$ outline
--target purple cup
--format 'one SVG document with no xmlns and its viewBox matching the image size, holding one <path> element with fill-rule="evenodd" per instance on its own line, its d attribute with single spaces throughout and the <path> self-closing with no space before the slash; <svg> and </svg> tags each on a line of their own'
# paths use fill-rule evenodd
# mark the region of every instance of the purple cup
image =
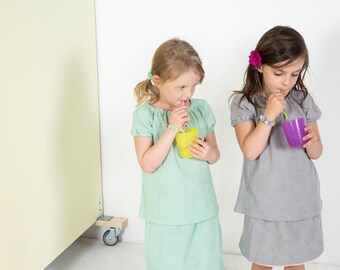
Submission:
<svg viewBox="0 0 340 270">
<path fill-rule="evenodd" d="M 301 117 L 301 118 L 294 119 L 281 122 L 281 126 L 290 147 L 297 147 L 301 146 L 307 142 L 302 139 L 307 133 L 304 129 L 306 125 L 306 121 L 305 118 Z"/>
</svg>

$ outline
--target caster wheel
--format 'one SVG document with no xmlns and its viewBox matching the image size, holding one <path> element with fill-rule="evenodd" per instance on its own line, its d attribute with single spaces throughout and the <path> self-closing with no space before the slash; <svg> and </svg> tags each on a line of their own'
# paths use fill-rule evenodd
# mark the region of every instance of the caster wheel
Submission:
<svg viewBox="0 0 340 270">
<path fill-rule="evenodd" d="M 119 239 L 119 237 L 115 235 L 115 230 L 107 230 L 103 235 L 103 241 L 106 245 L 111 246 L 112 246 L 116 245 Z"/>
</svg>

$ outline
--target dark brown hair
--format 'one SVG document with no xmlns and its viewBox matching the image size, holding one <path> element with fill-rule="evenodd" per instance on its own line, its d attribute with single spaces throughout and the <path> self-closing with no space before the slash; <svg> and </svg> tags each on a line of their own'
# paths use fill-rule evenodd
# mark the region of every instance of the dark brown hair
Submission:
<svg viewBox="0 0 340 270">
<path fill-rule="evenodd" d="M 303 57 L 304 59 L 304 64 L 298 77 L 296 84 L 294 88 L 303 92 L 304 96 L 303 101 L 309 92 L 303 82 L 309 63 L 308 51 L 304 39 L 297 31 L 290 27 L 286 26 L 276 26 L 264 33 L 264 34 L 260 39 L 255 49 L 258 51 L 262 59 L 262 63 L 272 67 L 280 67 L 277 63 L 283 63 L 282 67 L 294 61 L 298 58 Z M 263 87 L 263 74 L 259 72 L 256 68 L 249 64 L 245 73 L 244 84 L 241 91 L 235 91 L 235 93 L 242 93 L 243 95 L 242 99 L 245 98 L 255 106 L 259 106 L 252 101 L 251 96 L 262 91 Z"/>
</svg>

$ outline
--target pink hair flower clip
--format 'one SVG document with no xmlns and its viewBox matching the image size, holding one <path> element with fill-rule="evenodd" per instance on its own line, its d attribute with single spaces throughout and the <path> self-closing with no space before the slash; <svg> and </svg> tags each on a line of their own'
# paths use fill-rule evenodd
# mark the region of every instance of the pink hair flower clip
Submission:
<svg viewBox="0 0 340 270">
<path fill-rule="evenodd" d="M 257 50 L 253 50 L 253 52 L 252 50 L 249 56 L 249 64 L 256 68 L 261 66 L 262 64 L 262 59 L 258 51 Z"/>
</svg>

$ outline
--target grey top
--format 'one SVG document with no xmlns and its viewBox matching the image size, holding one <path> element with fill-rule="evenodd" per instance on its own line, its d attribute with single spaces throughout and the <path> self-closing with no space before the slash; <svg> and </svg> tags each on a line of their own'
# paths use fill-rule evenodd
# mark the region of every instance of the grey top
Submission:
<svg viewBox="0 0 340 270">
<path fill-rule="evenodd" d="M 244 157 L 242 176 L 235 211 L 246 215 L 255 218 L 272 221 L 289 221 L 298 220 L 318 215 L 321 213 L 322 202 L 320 196 L 320 191 L 318 174 L 312 161 L 308 156 L 303 147 L 291 148 L 288 144 L 281 129 L 280 124 L 284 120 L 284 116 L 280 115 L 276 120 L 277 124 L 273 127 L 266 146 L 260 156 L 255 160 L 249 160 Z M 301 117 L 305 117 L 308 123 L 318 120 L 321 116 L 321 112 L 309 94 L 303 102 L 302 108 L 298 103 L 303 97 L 302 91 L 296 90 L 292 90 L 286 97 L 286 108 L 285 110 L 291 119 Z M 257 125 L 260 113 L 263 113 L 266 102 L 266 98 L 261 96 L 253 95 L 252 100 L 260 104 L 262 108 L 256 108 L 245 98 L 238 104 L 243 94 L 238 94 L 233 97 L 231 108 L 231 123 L 233 127 L 242 121 L 252 121 Z"/>
</svg>

